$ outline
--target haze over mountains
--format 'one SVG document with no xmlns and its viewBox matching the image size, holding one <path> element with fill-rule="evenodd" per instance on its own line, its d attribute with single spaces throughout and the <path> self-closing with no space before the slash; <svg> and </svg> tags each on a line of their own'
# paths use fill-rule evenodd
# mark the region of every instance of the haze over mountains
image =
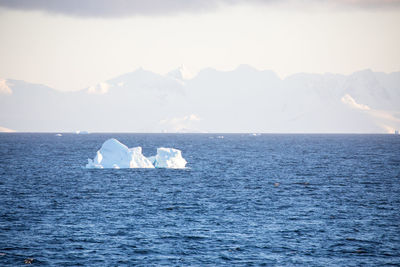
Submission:
<svg viewBox="0 0 400 267">
<path fill-rule="evenodd" d="M 366 70 L 356 72 L 350 75 L 300 73 L 281 79 L 273 71 L 259 71 L 247 65 L 242 65 L 232 71 L 219 71 L 210 68 L 205 69 L 194 75 L 182 67 L 163 75 L 142 69 L 127 73 L 85 89 L 74 92 L 61 92 L 47 86 L 16 80 L 0 80 L 0 129 L 11 129 L 19 131 L 62 132 L 81 130 L 93 132 L 254 132 L 277 133 L 374 133 L 393 132 L 400 127 L 400 72 L 383 73 Z"/>
</svg>

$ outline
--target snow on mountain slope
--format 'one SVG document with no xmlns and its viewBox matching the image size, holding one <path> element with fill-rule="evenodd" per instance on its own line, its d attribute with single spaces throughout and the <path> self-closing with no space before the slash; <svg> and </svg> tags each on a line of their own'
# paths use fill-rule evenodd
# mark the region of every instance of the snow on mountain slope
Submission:
<svg viewBox="0 0 400 267">
<path fill-rule="evenodd" d="M 91 132 L 102 131 L 158 132 L 167 131 L 224 132 L 385 132 L 400 128 L 399 122 L 395 119 L 400 117 L 400 72 L 387 74 L 365 70 L 348 75 L 330 74 L 315 74 L 299 73 L 281 80 L 273 71 L 260 71 L 247 65 L 242 65 L 231 71 L 220 71 L 210 68 L 202 70 L 196 76 L 190 76 L 184 66 L 165 75 L 161 75 L 142 69 L 127 73 L 77 92 L 60 92 L 48 87 L 9 79 L 0 84 L 5 88 L 0 96 L 0 124 L 23 131 L 73 131 L 77 129 L 86 129 Z M 342 101 L 343 97 L 360 105 L 367 106 L 378 113 L 365 112 L 350 105 L 351 101 Z M 182 120 L 191 114 L 195 114 L 200 120 Z"/>
</svg>

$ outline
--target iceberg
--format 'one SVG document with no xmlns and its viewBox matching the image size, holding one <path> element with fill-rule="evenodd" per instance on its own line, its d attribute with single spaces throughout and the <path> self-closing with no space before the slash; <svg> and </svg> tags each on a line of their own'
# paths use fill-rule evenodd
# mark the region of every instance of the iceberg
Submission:
<svg viewBox="0 0 400 267">
<path fill-rule="evenodd" d="M 187 161 L 183 158 L 180 150 L 172 148 L 164 148 L 162 147 L 157 149 L 157 155 L 148 158 L 143 155 L 141 147 L 137 147 L 129 148 L 115 139 L 112 138 L 105 141 L 93 160 L 89 158 L 86 168 L 112 168 L 116 169 L 123 168 L 171 168 L 178 169 L 185 168 Z"/>
<path fill-rule="evenodd" d="M 137 147 L 129 148 L 117 140 L 113 138 L 104 142 L 100 150 L 97 151 L 96 157 L 92 160 L 93 159 L 88 159 L 88 163 L 85 168 L 113 168 L 117 169 L 122 168 L 154 168 L 154 166 L 142 153 L 142 147 Z"/>
<path fill-rule="evenodd" d="M 187 161 L 183 158 L 180 150 L 172 148 L 168 148 L 160 147 L 162 148 L 157 148 L 157 155 L 155 156 L 149 157 L 149 159 L 153 164 L 156 168 L 166 168 L 181 169 L 186 167 Z"/>
</svg>

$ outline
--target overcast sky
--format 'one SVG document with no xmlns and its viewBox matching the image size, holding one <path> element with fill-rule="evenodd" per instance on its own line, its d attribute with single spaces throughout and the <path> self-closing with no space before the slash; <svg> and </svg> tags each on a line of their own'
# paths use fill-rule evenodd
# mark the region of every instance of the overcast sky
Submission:
<svg viewBox="0 0 400 267">
<path fill-rule="evenodd" d="M 10 78 L 45 84 L 60 90 L 78 90 L 141 67 L 159 73 L 165 73 L 184 63 L 193 73 L 208 66 L 221 70 L 231 70 L 244 63 L 262 70 L 267 69 L 272 70 L 282 77 L 298 72 L 312 72 L 319 73 L 330 72 L 347 74 L 359 70 L 369 68 L 376 71 L 392 72 L 400 70 L 400 0 L 357 0 L 321 1 L 305 0 L 301 1 L 279 0 L 262 1 L 218 0 L 211 1 L 163 0 L 134 1 L 120 0 L 109 1 L 103 0 L 35 1 L 0 0 L 0 78 Z"/>
</svg>

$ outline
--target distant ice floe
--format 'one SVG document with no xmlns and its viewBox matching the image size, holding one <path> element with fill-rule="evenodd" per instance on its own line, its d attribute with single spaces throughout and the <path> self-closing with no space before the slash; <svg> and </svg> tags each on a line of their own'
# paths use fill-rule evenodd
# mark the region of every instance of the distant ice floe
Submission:
<svg viewBox="0 0 400 267">
<path fill-rule="evenodd" d="M 56 134 L 55 135 L 55 136 L 60 137 L 63 135 L 59 133 L 58 133 Z"/>
<path fill-rule="evenodd" d="M 79 134 L 89 134 L 89 132 L 87 131 L 81 131 L 79 130 L 74 133 Z"/>
<path fill-rule="evenodd" d="M 130 148 L 113 138 L 104 142 L 100 150 L 98 150 L 96 156 L 93 160 L 89 158 L 86 168 L 112 168 L 116 169 L 123 168 L 169 168 L 180 169 L 185 168 L 187 162 L 182 156 L 180 150 L 172 148 L 157 148 L 157 155 L 148 158 L 143 155 L 141 147 L 136 147 Z"/>
</svg>

